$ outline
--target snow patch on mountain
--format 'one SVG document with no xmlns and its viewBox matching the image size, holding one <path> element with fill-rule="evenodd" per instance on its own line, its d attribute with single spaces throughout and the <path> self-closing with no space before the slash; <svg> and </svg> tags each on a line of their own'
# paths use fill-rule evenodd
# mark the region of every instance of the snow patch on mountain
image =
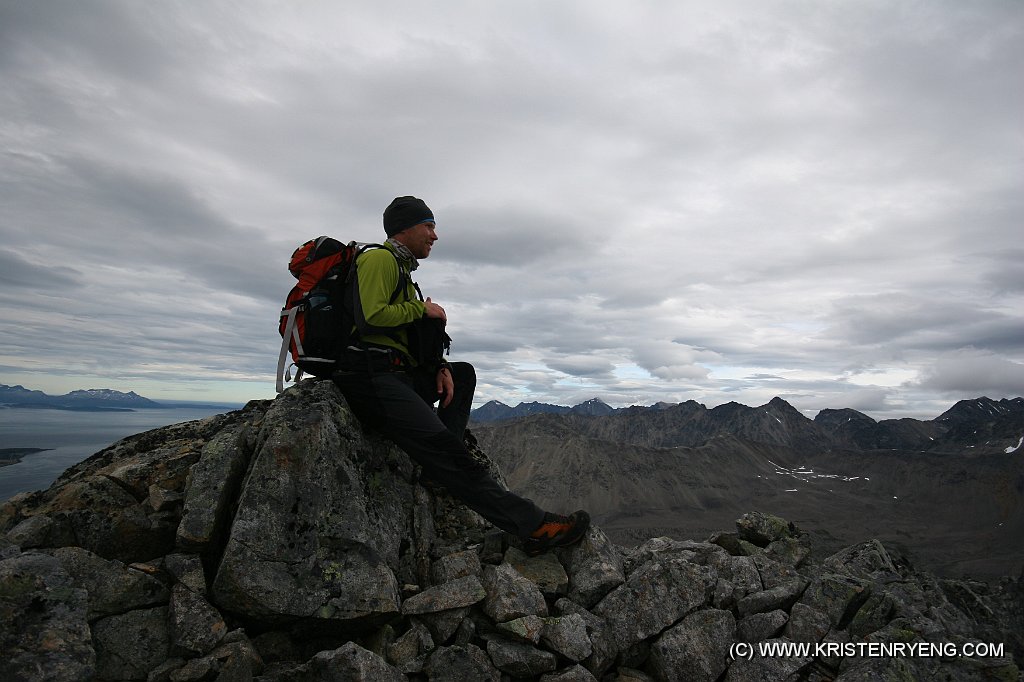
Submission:
<svg viewBox="0 0 1024 682">
<path fill-rule="evenodd" d="M 828 474 L 816 473 L 814 470 L 804 466 L 800 466 L 795 468 L 788 468 L 770 460 L 766 460 L 776 468 L 775 474 L 780 475 L 788 476 L 804 482 L 811 482 L 812 479 L 831 479 L 844 481 L 848 482 L 858 480 L 871 480 L 864 477 L 858 476 L 848 476 L 837 474 Z"/>
</svg>

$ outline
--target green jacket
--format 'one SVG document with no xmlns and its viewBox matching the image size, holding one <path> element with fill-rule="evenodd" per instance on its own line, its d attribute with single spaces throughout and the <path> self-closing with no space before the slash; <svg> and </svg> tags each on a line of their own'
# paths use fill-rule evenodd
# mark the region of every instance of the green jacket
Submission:
<svg viewBox="0 0 1024 682">
<path fill-rule="evenodd" d="M 401 268 L 404 273 L 405 291 L 398 294 L 392 304 L 391 300 L 399 283 L 399 260 L 390 244 L 385 243 L 383 248 L 369 249 L 359 256 L 356 262 L 356 297 L 359 304 L 355 306 L 356 330 L 360 332 L 360 340 L 364 343 L 395 348 L 408 357 L 408 338 L 405 326 L 422 317 L 425 311 L 425 305 L 418 297 L 416 288 L 411 277 L 410 263 L 402 261 Z"/>
</svg>

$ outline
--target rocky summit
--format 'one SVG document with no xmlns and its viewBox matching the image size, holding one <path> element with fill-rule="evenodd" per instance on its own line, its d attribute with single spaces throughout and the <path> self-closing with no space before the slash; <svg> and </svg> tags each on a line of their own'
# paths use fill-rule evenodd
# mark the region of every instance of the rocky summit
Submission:
<svg viewBox="0 0 1024 682">
<path fill-rule="evenodd" d="M 307 680 L 726 680 L 1019 680 L 1024 651 L 1024 591 L 1020 577 L 990 583 L 940 579 L 917 571 L 894 550 L 871 538 L 819 561 L 811 551 L 809 536 L 783 519 L 756 511 L 743 515 L 733 528 L 700 541 L 654 538 L 634 547 L 617 547 L 596 524 L 580 545 L 536 557 L 525 556 L 515 539 L 493 529 L 443 491 L 419 485 L 417 466 L 387 441 L 362 430 L 333 384 L 306 380 L 272 401 L 254 401 L 239 411 L 143 433 L 120 441 L 65 472 L 48 490 L 16 496 L 0 507 L 0 680 L 302 681 Z"/>
</svg>

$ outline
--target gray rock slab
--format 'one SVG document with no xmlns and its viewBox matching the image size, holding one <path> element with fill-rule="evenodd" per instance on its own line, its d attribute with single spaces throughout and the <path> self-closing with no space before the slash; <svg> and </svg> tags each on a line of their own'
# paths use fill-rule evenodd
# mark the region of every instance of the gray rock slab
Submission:
<svg viewBox="0 0 1024 682">
<path fill-rule="evenodd" d="M 540 637 L 545 648 L 556 653 L 573 662 L 583 661 L 593 653 L 593 646 L 587 631 L 586 622 L 581 614 L 576 613 L 558 617 L 549 618 L 544 621 L 544 627 Z"/>
<path fill-rule="evenodd" d="M 387 663 L 384 659 L 353 642 L 349 642 L 337 649 L 319 652 L 306 665 L 304 679 L 313 682 L 333 682 L 342 680 L 354 682 L 405 682 L 406 678 L 398 669 Z"/>
<path fill-rule="evenodd" d="M 167 572 L 173 577 L 175 581 L 184 585 L 189 589 L 198 594 L 207 594 L 207 588 L 205 575 L 201 560 L 198 556 L 189 554 L 171 554 L 164 558 L 164 566 Z"/>
<path fill-rule="evenodd" d="M 876 580 L 890 578 L 899 578 L 899 572 L 887 551 L 880 541 L 876 539 L 846 548 L 827 558 L 822 563 L 823 568 L 831 572 L 867 580 Z"/>
<path fill-rule="evenodd" d="M 77 586 L 85 588 L 89 596 L 89 620 L 161 604 L 167 604 L 170 598 L 170 592 L 164 584 L 155 578 L 141 571 L 129 568 L 119 561 L 105 559 L 85 549 L 77 547 L 67 547 L 53 550 L 52 553 Z"/>
<path fill-rule="evenodd" d="M 425 613 L 419 616 L 430 630 L 435 643 L 440 644 L 447 643 L 458 630 L 470 612 L 469 608 L 463 607 L 439 612 Z"/>
<path fill-rule="evenodd" d="M 428 629 L 422 624 L 414 620 L 410 628 L 387 647 L 387 661 L 400 668 L 422 654 L 430 652 L 434 647 L 434 641 Z"/>
<path fill-rule="evenodd" d="M 467 575 L 467 576 L 434 586 L 405 600 L 402 604 L 402 614 L 410 615 L 436 612 L 471 606 L 483 600 L 487 594 L 477 575 Z"/>
<path fill-rule="evenodd" d="M 388 443 L 367 440 L 351 412 L 342 408 L 343 398 L 331 382 L 302 382 L 277 398 L 265 415 L 257 442 L 255 458 L 238 503 L 238 508 L 212 590 L 215 606 L 250 617 L 307 617 L 352 627 L 373 627 L 399 612 L 399 592 L 395 572 L 400 566 L 399 550 L 403 539 L 411 536 L 412 487 L 404 477 L 411 471 L 408 458 Z"/>
<path fill-rule="evenodd" d="M 510 564 L 522 575 L 534 583 L 544 596 L 557 597 L 566 595 L 569 587 L 569 578 L 564 568 L 555 553 L 550 552 L 534 557 L 528 556 L 518 548 L 510 547 L 505 553 L 504 562 Z"/>
<path fill-rule="evenodd" d="M 545 626 L 545 619 L 535 615 L 529 615 L 495 625 L 498 631 L 508 635 L 515 640 L 534 645 L 538 644 L 541 638 L 542 632 Z"/>
<path fill-rule="evenodd" d="M 814 607 L 826 614 L 832 626 L 838 626 L 848 618 L 853 616 L 858 608 L 866 601 L 870 594 L 871 586 L 869 582 L 842 574 L 824 573 L 816 576 L 801 598 L 801 603 Z"/>
<path fill-rule="evenodd" d="M 736 622 L 732 612 L 714 609 L 705 609 L 691 614 L 661 634 L 651 647 L 648 668 L 658 680 L 686 680 L 690 682 L 712 682 L 718 679 L 726 669 L 728 662 L 729 648 L 734 638 Z"/>
<path fill-rule="evenodd" d="M 614 664 L 619 654 L 619 644 L 614 638 L 613 634 L 606 621 L 571 600 L 564 598 L 557 601 L 555 605 L 556 611 L 559 615 L 564 616 L 573 614 L 581 616 L 585 624 L 587 635 L 591 642 L 593 653 L 582 662 L 585 668 L 597 677 L 602 677 Z"/>
<path fill-rule="evenodd" d="M 737 602 L 737 612 L 744 617 L 753 614 L 776 610 L 788 610 L 804 592 L 808 584 L 803 578 L 797 578 L 773 588 L 750 594 Z"/>
<path fill-rule="evenodd" d="M 480 576 L 482 568 L 478 553 L 472 550 L 466 550 L 441 557 L 432 563 L 432 576 L 435 584 L 445 583 L 468 576 Z"/>
<path fill-rule="evenodd" d="M 569 597 L 586 608 L 592 607 L 613 589 L 625 582 L 625 572 L 621 553 L 598 526 L 592 524 L 584 539 L 572 548 L 557 550 L 556 554 L 561 557 L 569 575 Z"/>
<path fill-rule="evenodd" d="M 30 552 L 0 561 L 0 642 L 2 646 L 0 657 L 0 680 L 83 680 L 92 678 L 96 671 L 96 657 L 87 620 L 88 605 L 86 589 L 76 587 L 57 559 L 51 556 Z"/>
<path fill-rule="evenodd" d="M 499 623 L 529 615 L 548 616 L 548 609 L 545 599 L 537 586 L 518 572 L 509 563 L 503 563 L 498 566 L 485 566 L 483 570 L 483 585 L 487 594 L 483 604 L 483 610 L 493 620 Z"/>
<path fill-rule="evenodd" d="M 488 655 L 478 647 L 470 644 L 465 646 L 438 647 L 430 656 L 423 667 L 423 671 L 431 682 L 466 682 L 470 680 L 482 682 L 499 682 L 501 678 L 501 672 L 495 668 Z"/>
<path fill-rule="evenodd" d="M 221 641 L 227 632 L 227 626 L 221 614 L 200 594 L 195 593 L 179 582 L 173 588 L 169 614 L 173 652 L 180 655 L 192 657 L 204 655 L 212 651 Z"/>
<path fill-rule="evenodd" d="M 781 518 L 773 515 L 755 511 L 745 514 L 735 522 L 740 538 L 760 547 L 767 547 L 770 543 L 792 535 L 792 531 L 788 522 Z"/>
<path fill-rule="evenodd" d="M 176 541 L 179 547 L 191 551 L 203 551 L 223 533 L 230 521 L 230 508 L 236 498 L 248 465 L 249 454 L 244 445 L 248 424 L 241 424 L 217 434 L 202 447 L 199 459 L 191 468 L 186 482 L 182 517 L 176 533 Z"/>
<path fill-rule="evenodd" d="M 753 614 L 741 619 L 737 624 L 737 641 L 751 643 L 773 638 L 781 633 L 788 620 L 788 612 L 781 610 L 774 610 L 767 612 Z"/>
<path fill-rule="evenodd" d="M 529 645 L 498 640 L 492 640 L 487 643 L 487 652 L 495 666 L 501 671 L 517 677 L 534 677 L 555 670 L 557 666 L 557 659 L 553 653 L 541 650 Z"/>
<path fill-rule="evenodd" d="M 164 662 L 170 655 L 171 636 L 168 624 L 168 607 L 163 606 L 150 609 L 137 610 L 104 618 L 93 624 L 92 631 L 97 659 L 96 677 L 107 680 L 145 679 L 150 671 Z"/>
<path fill-rule="evenodd" d="M 784 634 L 787 639 L 796 642 L 802 642 L 817 643 L 822 641 L 831 629 L 829 617 L 817 608 L 801 603 L 797 603 L 791 608 L 789 621 L 786 626 Z"/>
<path fill-rule="evenodd" d="M 593 610 L 595 614 L 605 619 L 620 649 L 625 649 L 649 637 L 656 635 L 691 611 L 710 603 L 717 574 L 709 567 L 696 565 L 679 558 L 663 561 L 651 560 L 636 570 L 625 583 L 608 594 Z"/>
</svg>

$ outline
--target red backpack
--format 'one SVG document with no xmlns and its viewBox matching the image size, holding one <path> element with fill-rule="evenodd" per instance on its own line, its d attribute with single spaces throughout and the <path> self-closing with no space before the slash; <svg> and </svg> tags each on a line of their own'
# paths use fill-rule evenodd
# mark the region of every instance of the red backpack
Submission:
<svg viewBox="0 0 1024 682">
<path fill-rule="evenodd" d="M 285 368 L 289 350 L 294 364 L 298 369 L 294 380 L 300 380 L 303 372 L 319 377 L 328 378 L 334 370 L 341 352 L 352 342 L 353 315 L 352 298 L 353 287 L 349 286 L 355 273 L 354 260 L 364 251 L 370 248 L 380 248 L 380 244 L 358 244 L 354 241 L 346 244 L 330 237 L 322 236 L 298 246 L 292 255 L 288 268 L 298 282 L 290 291 L 281 312 L 279 326 L 282 342 L 277 371 L 276 389 L 280 393 L 284 388 L 284 381 L 291 381 L 290 368 Z"/>
<path fill-rule="evenodd" d="M 290 367 L 286 368 L 289 351 L 294 365 L 298 368 L 294 381 L 299 381 L 304 373 L 323 378 L 330 378 L 346 348 L 359 343 L 360 332 L 391 334 L 390 330 L 372 327 L 360 319 L 359 330 L 354 329 L 357 321 L 354 314 L 358 292 L 353 284 L 356 274 L 356 259 L 368 249 L 383 248 L 380 244 L 343 243 L 330 237 L 322 236 L 303 244 L 295 250 L 289 263 L 289 271 L 299 280 L 288 295 L 280 316 L 279 326 L 282 342 L 277 370 L 276 387 L 278 393 L 284 391 L 284 381 L 291 381 Z M 444 322 L 424 318 L 408 325 L 408 342 L 411 358 L 421 365 L 436 365 L 443 361 L 442 355 L 448 352 L 451 340 L 444 329 Z M 392 304 L 407 291 L 407 279 L 404 270 L 399 266 L 399 279 L 390 298 Z M 413 282 L 418 298 L 423 300 L 419 287 Z"/>
</svg>

